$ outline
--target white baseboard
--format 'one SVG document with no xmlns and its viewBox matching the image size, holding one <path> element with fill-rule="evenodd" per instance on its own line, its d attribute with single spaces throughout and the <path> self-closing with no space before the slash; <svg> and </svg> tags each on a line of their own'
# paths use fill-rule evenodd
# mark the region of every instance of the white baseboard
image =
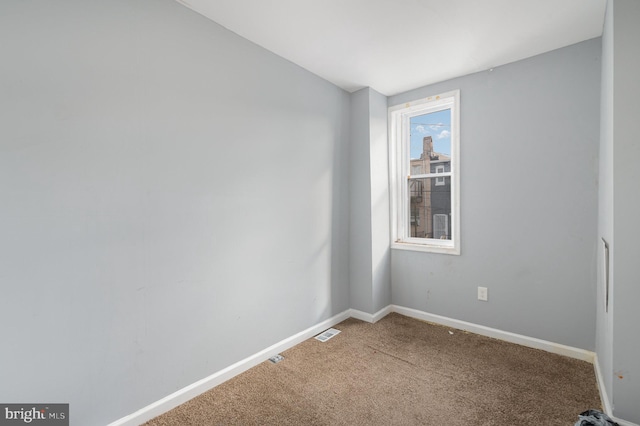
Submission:
<svg viewBox="0 0 640 426">
<path fill-rule="evenodd" d="M 370 314 L 359 310 L 354 309 L 350 309 L 350 316 L 356 319 L 371 323 L 375 323 L 384 317 L 388 314 L 392 312 L 392 305 L 388 305 L 388 306 L 382 309 L 374 314 Z"/>
<path fill-rule="evenodd" d="M 611 407 L 604 385 L 603 378 L 594 352 L 555 343 L 446 317 L 396 305 L 389 305 L 374 314 L 370 314 L 359 310 L 349 309 L 296 334 L 205 378 L 183 388 L 141 409 L 110 424 L 107 426 L 137 426 L 172 409 L 266 360 L 270 357 L 294 346 L 351 317 L 371 323 L 375 323 L 391 312 L 395 312 L 410 317 L 478 334 L 521 345 L 586 361 L 594 364 L 599 388 L 604 410 L 613 419 Z M 622 426 L 640 426 L 630 422 L 614 418 Z"/>
<path fill-rule="evenodd" d="M 604 412 L 621 426 L 640 426 L 634 423 L 613 416 L 613 412 L 604 383 L 602 373 L 598 362 L 596 353 L 582 349 L 559 344 L 543 340 L 500 330 L 425 312 L 395 305 L 391 305 L 391 312 L 395 312 L 407 316 L 426 321 L 458 329 L 463 330 L 509 342 L 562 355 L 589 362 L 594 364 L 595 374 Z"/>
<path fill-rule="evenodd" d="M 597 355 L 596 353 L 594 360 L 594 366 L 598 388 L 600 393 L 603 409 L 605 413 L 621 426 L 640 426 L 635 423 L 618 418 L 613 415 L 613 410 L 610 401 L 608 397 L 607 390 L 604 384 L 604 380 L 598 359 Z"/>
<path fill-rule="evenodd" d="M 585 350 L 551 342 L 484 326 L 450 318 L 396 305 L 392 305 L 391 310 L 400 314 L 418 319 L 462 330 L 469 331 L 474 333 L 525 346 L 582 360 L 593 363 L 595 353 L 590 351 Z"/>
<path fill-rule="evenodd" d="M 601 399 L 602 406 L 604 411 L 608 416 L 612 417 L 613 413 L 611 405 L 605 385 L 604 380 L 600 366 L 598 360 L 597 354 L 596 354 L 593 361 L 597 384 L 599 391 Z"/>
<path fill-rule="evenodd" d="M 232 378 L 237 375 L 265 361 L 269 358 L 294 346 L 347 319 L 351 316 L 351 310 L 349 309 L 279 342 L 226 368 L 181 389 L 143 408 L 108 425 L 109 426 L 137 426 L 162 414 Z"/>
</svg>

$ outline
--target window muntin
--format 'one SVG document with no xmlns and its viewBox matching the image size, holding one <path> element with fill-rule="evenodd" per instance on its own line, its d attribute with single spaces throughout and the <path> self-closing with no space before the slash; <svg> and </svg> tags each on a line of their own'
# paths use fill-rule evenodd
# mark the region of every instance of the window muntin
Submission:
<svg viewBox="0 0 640 426">
<path fill-rule="evenodd" d="M 392 247 L 396 248 L 454 254 L 460 254 L 459 207 L 459 90 L 448 93 L 389 108 L 391 190 L 392 202 Z"/>
</svg>

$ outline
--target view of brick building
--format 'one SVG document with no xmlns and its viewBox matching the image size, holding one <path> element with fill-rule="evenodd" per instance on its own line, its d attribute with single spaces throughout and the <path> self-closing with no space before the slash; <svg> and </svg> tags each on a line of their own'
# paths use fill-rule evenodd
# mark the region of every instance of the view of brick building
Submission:
<svg viewBox="0 0 640 426">
<path fill-rule="evenodd" d="M 412 179 L 409 181 L 410 201 L 410 221 L 411 237 L 443 239 L 451 239 L 451 188 L 449 176 Z M 431 136 L 425 136 L 423 140 L 423 150 L 419 158 L 410 160 L 411 176 L 451 172 L 451 160 L 450 156 L 433 151 L 433 141 Z"/>
</svg>

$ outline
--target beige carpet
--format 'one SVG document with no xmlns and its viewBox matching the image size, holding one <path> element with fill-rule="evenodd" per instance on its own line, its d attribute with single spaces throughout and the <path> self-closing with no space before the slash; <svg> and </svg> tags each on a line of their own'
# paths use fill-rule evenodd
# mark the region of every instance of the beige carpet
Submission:
<svg viewBox="0 0 640 426">
<path fill-rule="evenodd" d="M 277 365 L 267 361 L 163 415 L 148 422 L 149 426 L 172 425 L 507 425 L 574 425 L 579 413 L 590 408 L 601 409 L 593 367 L 589 363 L 421 321 L 391 313 L 374 325 L 351 318 L 334 327 L 342 332 L 325 343 L 310 339 L 281 354 L 286 358 Z"/>
</svg>

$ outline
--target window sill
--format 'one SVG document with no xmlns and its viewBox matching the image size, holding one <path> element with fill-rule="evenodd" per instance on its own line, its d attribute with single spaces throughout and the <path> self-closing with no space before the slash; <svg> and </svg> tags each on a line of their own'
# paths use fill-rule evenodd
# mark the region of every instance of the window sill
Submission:
<svg viewBox="0 0 640 426">
<path fill-rule="evenodd" d="M 456 255 L 460 255 L 460 251 L 458 247 L 448 246 L 442 246 L 426 244 L 420 244 L 405 242 L 395 242 L 391 244 L 391 249 L 433 253 L 442 254 Z"/>
</svg>

